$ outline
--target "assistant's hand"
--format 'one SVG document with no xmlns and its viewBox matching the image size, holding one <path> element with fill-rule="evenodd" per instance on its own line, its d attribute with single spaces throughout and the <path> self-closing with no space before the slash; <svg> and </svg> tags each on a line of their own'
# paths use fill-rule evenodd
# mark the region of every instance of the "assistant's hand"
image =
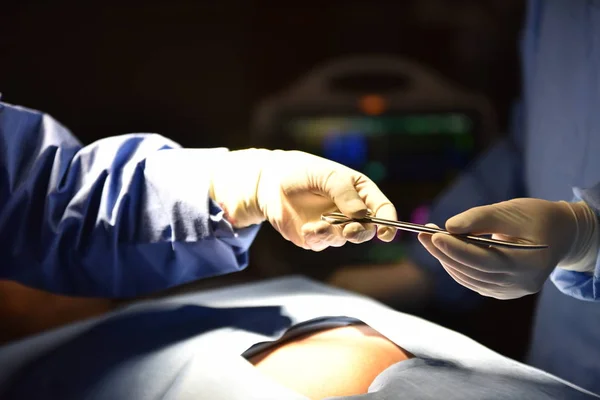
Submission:
<svg viewBox="0 0 600 400">
<path fill-rule="evenodd" d="M 243 227 L 258 223 L 266 219 L 286 239 L 303 248 L 320 251 L 330 246 L 339 247 L 347 242 L 360 243 L 371 240 L 377 232 L 374 226 L 352 223 L 341 226 L 334 226 L 320 220 L 321 214 L 337 210 L 350 217 L 363 218 L 369 209 L 379 218 L 396 219 L 396 211 L 393 205 L 373 182 L 362 174 L 335 162 L 303 152 L 259 149 L 248 149 L 226 153 L 224 167 L 214 173 L 212 180 L 211 197 L 223 207 L 230 221 L 237 227 Z M 381 240 L 391 241 L 395 234 L 395 230 L 381 226 L 376 234 Z"/>
<path fill-rule="evenodd" d="M 577 265 L 587 254 L 596 230 L 596 217 L 585 203 L 552 202 L 538 199 L 524 198 L 473 208 L 451 218 L 446 223 L 446 228 L 449 232 L 459 234 L 493 234 L 493 238 L 508 240 L 519 238 L 536 243 L 549 245 L 549 248 L 540 250 L 522 250 L 490 248 L 467 243 L 451 236 L 440 234 L 431 235 L 419 234 L 419 240 L 430 253 L 439 260 L 444 268 L 458 283 L 483 295 L 500 299 L 518 298 L 539 291 L 553 269 L 560 264 L 566 268 Z"/>
</svg>

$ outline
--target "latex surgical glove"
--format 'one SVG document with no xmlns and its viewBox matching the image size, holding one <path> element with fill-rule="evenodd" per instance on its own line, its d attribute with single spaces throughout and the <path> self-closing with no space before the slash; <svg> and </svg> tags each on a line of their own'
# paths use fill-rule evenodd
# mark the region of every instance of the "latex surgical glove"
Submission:
<svg viewBox="0 0 600 400">
<path fill-rule="evenodd" d="M 534 250 L 519 250 L 477 246 L 444 234 L 419 234 L 419 240 L 430 253 L 439 260 L 443 267 L 456 282 L 482 295 L 499 299 L 512 299 L 538 292 L 555 267 L 581 271 L 593 271 L 598 249 L 598 239 L 597 218 L 591 209 L 584 203 L 553 202 L 537 199 L 523 198 L 470 209 L 449 219 L 446 223 L 446 230 L 458 234 L 492 234 L 493 238 L 512 240 L 518 238 L 535 243 L 548 245 L 548 249 Z"/>
<path fill-rule="evenodd" d="M 343 226 L 332 225 L 320 220 L 322 213 L 337 211 L 354 218 L 364 217 L 369 209 L 380 218 L 396 219 L 396 210 L 379 188 L 365 175 L 332 161 L 303 152 L 259 149 L 248 149 L 223 153 L 223 167 L 213 173 L 210 195 L 224 210 L 229 221 L 238 229 L 267 220 L 286 239 L 303 248 L 320 251 L 330 246 L 339 247 L 348 242 L 361 243 L 372 239 L 376 234 L 376 227 L 369 224 L 350 223 Z M 381 226 L 377 231 L 378 237 L 384 241 L 391 241 L 395 234 L 395 230 Z"/>
</svg>

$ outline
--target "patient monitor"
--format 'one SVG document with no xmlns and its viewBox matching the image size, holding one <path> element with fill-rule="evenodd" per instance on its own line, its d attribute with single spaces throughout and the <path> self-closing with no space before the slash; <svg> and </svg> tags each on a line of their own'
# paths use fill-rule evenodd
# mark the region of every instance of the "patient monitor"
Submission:
<svg viewBox="0 0 600 400">
<path fill-rule="evenodd" d="M 388 56 L 358 56 L 336 60 L 315 68 L 288 88 L 263 101 L 256 109 L 253 124 L 253 142 L 265 147 L 302 150 L 334 160 L 364 173 L 377 183 L 397 207 L 400 219 L 417 223 L 427 222 L 428 202 L 432 199 L 485 148 L 498 136 L 494 112 L 486 98 L 466 91 L 424 66 L 403 58 Z M 299 257 L 288 257 L 282 262 L 260 262 L 264 265 L 276 265 L 279 271 L 295 263 L 305 266 L 314 265 L 317 271 L 321 264 L 383 263 L 401 258 L 409 234 L 399 234 L 393 244 L 384 244 L 376 240 L 366 246 L 345 246 L 340 249 L 331 249 L 317 257 L 291 248 L 285 248 L 285 254 L 296 251 Z"/>
</svg>

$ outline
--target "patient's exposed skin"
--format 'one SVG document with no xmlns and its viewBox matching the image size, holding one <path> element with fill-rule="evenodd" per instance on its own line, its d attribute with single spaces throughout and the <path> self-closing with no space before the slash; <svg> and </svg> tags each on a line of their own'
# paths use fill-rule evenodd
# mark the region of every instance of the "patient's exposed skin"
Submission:
<svg viewBox="0 0 600 400">
<path fill-rule="evenodd" d="M 412 355 L 395 344 L 367 325 L 354 325 L 311 333 L 291 340 L 251 357 L 249 361 L 263 373 L 289 388 L 312 399 L 321 399 L 332 396 L 354 395 L 366 393 L 370 384 L 383 370 L 396 363 L 413 357 Z"/>
</svg>

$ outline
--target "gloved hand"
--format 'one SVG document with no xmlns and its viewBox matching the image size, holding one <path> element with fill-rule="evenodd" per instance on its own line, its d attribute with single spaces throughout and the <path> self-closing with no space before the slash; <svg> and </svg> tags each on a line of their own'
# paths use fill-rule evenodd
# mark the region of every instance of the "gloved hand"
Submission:
<svg viewBox="0 0 600 400">
<path fill-rule="evenodd" d="M 350 217 L 364 217 L 369 209 L 380 218 L 396 219 L 396 211 L 393 205 L 370 179 L 360 173 L 337 163 L 304 152 L 257 149 L 248 149 L 224 153 L 223 167 L 212 173 L 210 197 L 222 206 L 229 221 L 238 229 L 267 220 L 286 239 L 303 248 L 320 251 L 330 246 L 339 247 L 347 242 L 360 243 L 372 239 L 376 230 L 375 226 L 352 223 L 341 226 L 331 225 L 320 220 L 322 213 L 338 211 Z M 396 233 L 394 229 L 380 227 L 376 233 L 382 241 L 391 241 Z"/>
<path fill-rule="evenodd" d="M 508 240 L 519 238 L 536 243 L 549 245 L 548 249 L 536 250 L 524 250 L 489 248 L 467 243 L 451 236 L 440 234 L 429 235 L 420 233 L 419 240 L 430 253 L 439 260 L 444 268 L 458 283 L 483 295 L 500 299 L 518 298 L 539 291 L 551 272 L 556 267 L 580 271 L 589 270 L 590 264 L 594 264 L 597 255 L 598 245 L 597 220 L 591 209 L 583 202 L 574 203 L 545 201 L 540 199 L 522 198 L 470 209 L 449 219 L 446 223 L 446 230 L 458 234 L 493 234 L 493 238 Z"/>
</svg>

